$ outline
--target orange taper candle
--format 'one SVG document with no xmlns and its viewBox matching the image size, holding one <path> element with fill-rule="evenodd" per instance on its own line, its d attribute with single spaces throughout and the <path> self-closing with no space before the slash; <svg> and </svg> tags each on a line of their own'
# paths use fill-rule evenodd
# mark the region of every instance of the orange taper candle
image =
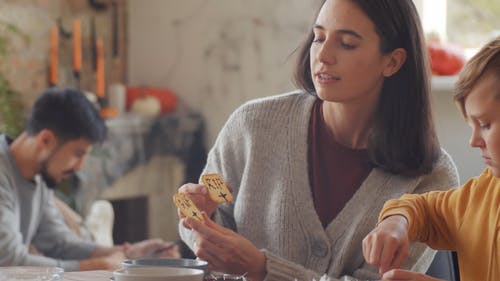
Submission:
<svg viewBox="0 0 500 281">
<path fill-rule="evenodd" d="M 104 47 L 103 40 L 101 39 L 97 39 L 96 44 L 96 93 L 97 97 L 102 98 L 103 98 L 105 94 L 104 69 Z"/>
<path fill-rule="evenodd" d="M 57 84 L 58 72 L 58 30 L 57 26 L 52 26 L 51 30 L 50 39 L 50 54 L 49 75 L 49 84 L 50 86 L 54 86 Z"/>
<path fill-rule="evenodd" d="M 81 70 L 82 64 L 82 49 L 81 28 L 81 21 L 77 19 L 75 19 L 73 23 L 73 71 L 78 74 Z"/>
</svg>

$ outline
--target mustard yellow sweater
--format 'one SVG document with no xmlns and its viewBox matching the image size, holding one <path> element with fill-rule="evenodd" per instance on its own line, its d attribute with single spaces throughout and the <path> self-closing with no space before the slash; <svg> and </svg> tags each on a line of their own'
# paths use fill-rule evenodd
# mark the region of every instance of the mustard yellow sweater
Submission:
<svg viewBox="0 0 500 281">
<path fill-rule="evenodd" d="M 490 170 L 486 168 L 479 177 L 471 179 L 461 187 L 447 191 L 435 191 L 419 195 L 407 194 L 396 200 L 391 200 L 386 203 L 379 217 L 379 221 L 391 215 L 398 214 L 404 215 L 409 220 L 409 234 L 411 241 L 419 241 L 427 243 L 431 248 L 453 250 L 458 254 L 461 281 L 496 281 L 500 280 L 500 250 L 499 246 L 500 240 L 499 234 L 500 220 L 500 179 L 493 176 Z"/>
</svg>

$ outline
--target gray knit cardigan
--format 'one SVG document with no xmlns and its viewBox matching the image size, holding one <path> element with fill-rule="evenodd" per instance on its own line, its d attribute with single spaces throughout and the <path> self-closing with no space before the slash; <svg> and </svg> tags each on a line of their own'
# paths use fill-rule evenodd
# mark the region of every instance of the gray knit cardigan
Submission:
<svg viewBox="0 0 500 281">
<path fill-rule="evenodd" d="M 369 280 L 378 279 L 377 269 L 366 264 L 362 255 L 362 240 L 375 226 L 378 214 L 386 200 L 398 197 L 405 193 L 421 193 L 433 190 L 443 190 L 459 185 L 456 167 L 444 150 L 431 174 L 411 178 L 391 174 L 375 168 L 333 221 L 324 229 L 315 211 L 308 174 L 308 126 L 315 97 L 301 92 L 292 93 L 250 101 L 243 105 L 232 114 L 220 133 L 210 153 L 203 173 L 219 173 L 234 188 L 235 202 L 220 205 L 215 218 L 218 223 L 236 231 L 251 241 L 266 254 L 266 280 L 317 280 L 326 273 L 331 280 Z M 404 268 L 425 272 L 435 252 L 421 244 L 414 244 Z M 179 230 L 182 238 L 191 248 L 194 242 L 191 233 L 180 225 Z"/>
</svg>

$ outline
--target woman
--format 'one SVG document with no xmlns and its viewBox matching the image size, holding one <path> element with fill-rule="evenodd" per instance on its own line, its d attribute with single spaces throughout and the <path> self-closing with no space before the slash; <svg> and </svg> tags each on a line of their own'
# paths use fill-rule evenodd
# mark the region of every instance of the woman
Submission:
<svg viewBox="0 0 500 281">
<path fill-rule="evenodd" d="M 205 186 L 186 183 L 179 191 L 188 194 L 207 215 L 204 224 L 186 217 L 181 221 L 180 234 L 200 259 L 208 260 L 211 269 L 245 275 L 252 280 L 312 280 L 326 273 L 331 279 L 354 280 L 379 278 L 377 271 L 366 265 L 362 257 L 361 241 L 376 223 L 376 215 L 386 200 L 407 193 L 417 193 L 454 186 L 458 183 L 456 169 L 448 155 L 440 150 L 432 121 L 429 102 L 429 79 L 420 23 L 412 1 L 377 0 L 325 0 L 322 5 L 313 27 L 299 54 L 296 80 L 303 90 L 278 96 L 251 101 L 234 112 L 220 133 L 210 153 L 204 173 L 218 173 L 233 187 L 235 202 L 218 206 L 207 198 Z M 434 254 L 422 246 L 415 246 L 405 267 L 424 272 Z"/>
</svg>

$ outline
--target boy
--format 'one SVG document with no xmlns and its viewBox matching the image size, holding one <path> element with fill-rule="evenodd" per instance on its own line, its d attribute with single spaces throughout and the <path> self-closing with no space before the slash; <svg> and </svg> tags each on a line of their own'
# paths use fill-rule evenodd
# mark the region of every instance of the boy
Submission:
<svg viewBox="0 0 500 281">
<path fill-rule="evenodd" d="M 436 249 L 446 249 L 456 251 L 459 259 L 461 281 L 484 280 L 500 280 L 500 121 L 500 37 L 497 37 L 481 49 L 465 66 L 459 77 L 454 98 L 467 122 L 472 128 L 470 146 L 480 148 L 481 155 L 488 167 L 477 177 L 471 179 L 460 188 L 442 192 L 438 191 L 419 195 L 404 195 L 400 199 L 387 201 L 379 217 L 379 224 L 363 241 L 363 254 L 368 263 L 378 267 L 383 275 L 381 280 L 437 280 L 422 274 L 398 269 L 406 257 L 410 241 L 421 241 Z"/>
</svg>

